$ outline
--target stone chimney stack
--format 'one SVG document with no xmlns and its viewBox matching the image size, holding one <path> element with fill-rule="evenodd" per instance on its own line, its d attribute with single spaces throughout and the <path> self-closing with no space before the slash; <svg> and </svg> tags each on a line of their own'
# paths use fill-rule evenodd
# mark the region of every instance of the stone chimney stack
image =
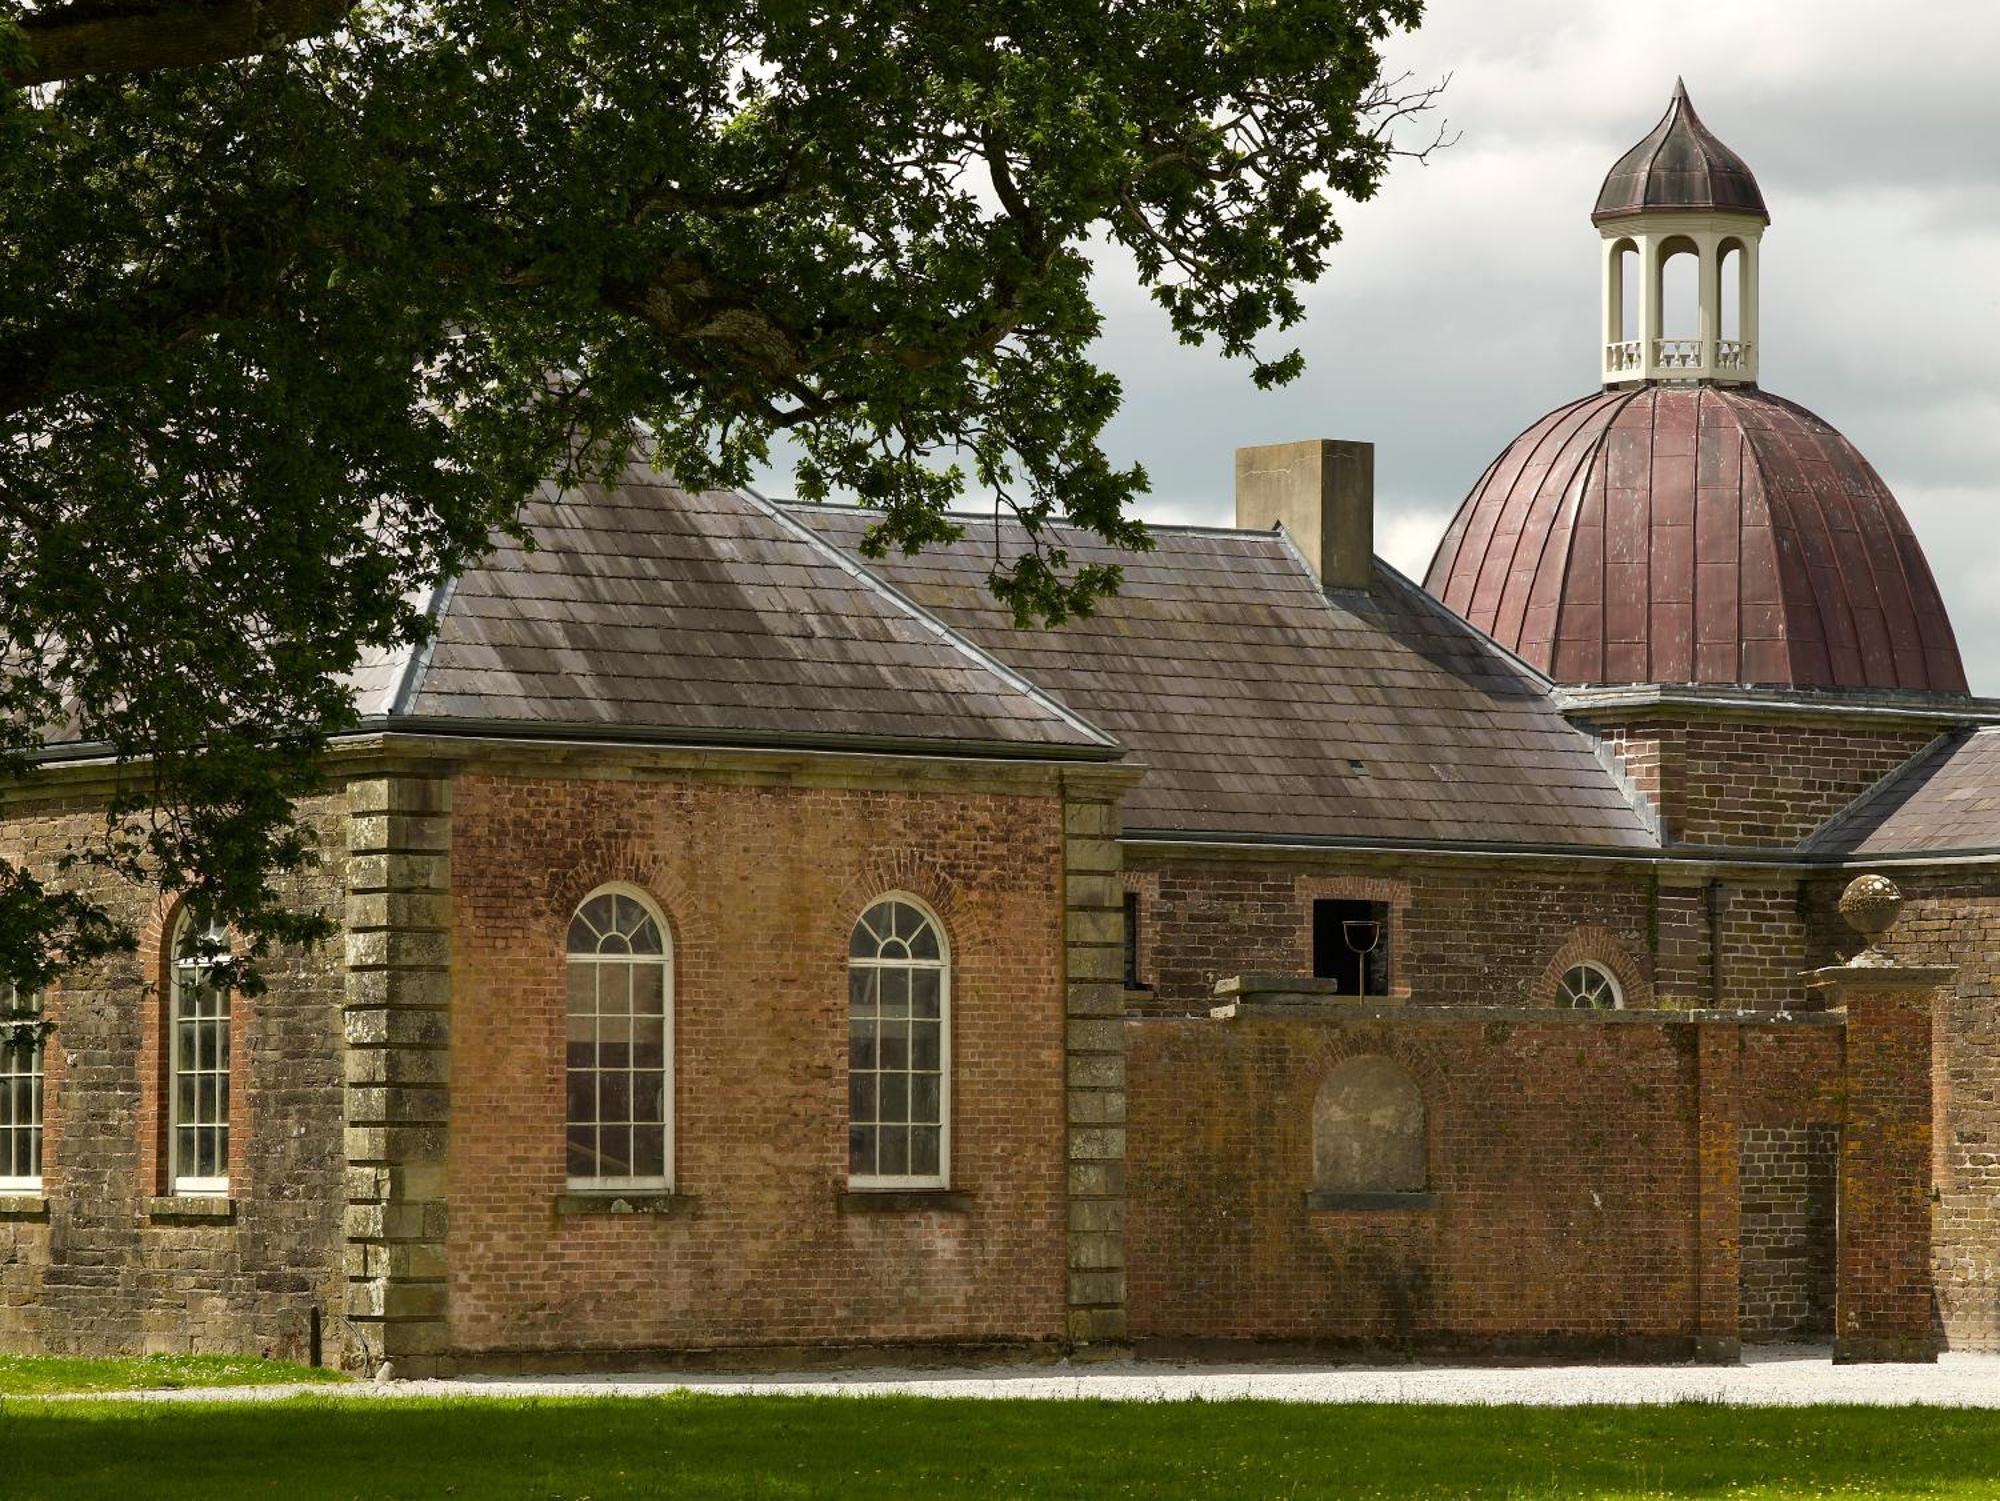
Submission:
<svg viewBox="0 0 2000 1501">
<path fill-rule="evenodd" d="M 1371 585 L 1373 554 L 1373 444 L 1368 442 L 1324 439 L 1238 448 L 1235 453 L 1237 528 L 1264 531 L 1280 524 L 1328 589 L 1367 589 Z"/>
</svg>

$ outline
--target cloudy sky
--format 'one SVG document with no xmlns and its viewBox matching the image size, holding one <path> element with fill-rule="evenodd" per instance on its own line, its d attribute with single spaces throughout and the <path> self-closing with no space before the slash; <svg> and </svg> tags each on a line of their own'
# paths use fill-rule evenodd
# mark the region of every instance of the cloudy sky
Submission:
<svg viewBox="0 0 2000 1501">
<path fill-rule="evenodd" d="M 1432 0 L 1423 31 L 1392 44 L 1393 69 L 1453 76 L 1443 109 L 1462 141 L 1426 166 L 1400 164 L 1374 203 L 1345 208 L 1346 237 L 1299 333 L 1311 369 L 1281 393 L 1257 393 L 1241 367 L 1178 345 L 1119 264 L 1106 262 L 1098 288 L 1109 317 L 1102 358 L 1125 382 L 1126 406 L 1108 437 L 1114 458 L 1144 462 L 1154 483 L 1149 519 L 1228 524 L 1233 447 L 1308 437 L 1361 438 L 1377 444 L 1378 551 L 1419 578 L 1450 514 L 1488 461 L 1531 420 L 1597 384 L 1598 240 L 1587 217 L 1605 169 L 1659 119 L 1678 72 L 1707 124 L 1756 171 L 1773 218 L 1763 247 L 1761 384 L 1820 413 L 1858 445 L 1897 493 L 1939 577 L 1976 692 L 2000 696 L 2000 88 L 2000 5 L 1991 0 L 1930 0 L 1885 10 L 1877 0 L 1713 0 L 1676 4 L 1570 0 Z"/>
</svg>

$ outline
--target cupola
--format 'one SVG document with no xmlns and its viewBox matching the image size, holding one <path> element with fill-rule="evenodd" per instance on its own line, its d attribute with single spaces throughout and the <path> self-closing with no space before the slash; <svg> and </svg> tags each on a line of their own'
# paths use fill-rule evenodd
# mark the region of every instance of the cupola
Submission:
<svg viewBox="0 0 2000 1501">
<path fill-rule="evenodd" d="M 1603 382 L 1608 388 L 1662 380 L 1754 384 L 1757 377 L 1758 252 L 1769 216 L 1753 173 L 1700 119 L 1679 80 L 1666 112 L 1654 129 L 1621 157 L 1604 179 L 1592 217 L 1603 239 Z M 1679 257 L 1689 257 L 1695 296 L 1670 303 L 1667 293 Z"/>
</svg>

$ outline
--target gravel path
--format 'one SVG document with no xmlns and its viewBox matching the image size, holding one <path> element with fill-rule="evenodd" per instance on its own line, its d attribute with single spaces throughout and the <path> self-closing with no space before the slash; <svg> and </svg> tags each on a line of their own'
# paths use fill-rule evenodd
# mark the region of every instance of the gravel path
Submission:
<svg viewBox="0 0 2000 1501">
<path fill-rule="evenodd" d="M 887 1369 L 758 1375 L 741 1373 L 468 1378 L 300 1387 L 228 1388 L 117 1394 L 131 1401 L 260 1401 L 305 1394 L 346 1400 L 556 1396 L 653 1396 L 684 1390 L 721 1394 L 921 1395 L 938 1397 L 1157 1400 L 1252 1398 L 1309 1402 L 1518 1403 L 1541 1405 L 1640 1404 L 1695 1400 L 1742 1404 L 1844 1403 L 2000 1407 L 2000 1355 L 1949 1353 L 1933 1365 L 1832 1365 L 1823 1347 L 1767 1347 L 1751 1352 L 1741 1366 L 1580 1365 L 1460 1366 L 1437 1365 L 1337 1366 L 1147 1362 L 997 1366 L 916 1371 Z"/>
</svg>

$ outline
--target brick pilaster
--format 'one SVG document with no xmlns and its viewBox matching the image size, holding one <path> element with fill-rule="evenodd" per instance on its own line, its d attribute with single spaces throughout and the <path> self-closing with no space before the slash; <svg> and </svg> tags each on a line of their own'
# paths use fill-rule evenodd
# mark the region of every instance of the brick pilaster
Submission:
<svg viewBox="0 0 2000 1501">
<path fill-rule="evenodd" d="M 1819 970 L 1812 981 L 1831 1007 L 1845 1010 L 1844 1100 L 1838 1184 L 1834 1360 L 1838 1363 L 1882 1361 L 1930 1362 L 1938 1355 L 1932 1288 L 1932 1089 L 1931 1066 L 1932 1011 L 1936 994 L 1954 975 L 1952 968 L 1854 965 Z"/>
<path fill-rule="evenodd" d="M 1740 1358 L 1741 1212 L 1740 1166 L 1741 1076 L 1742 1028 L 1732 1025 L 1696 1026 L 1698 1095 L 1697 1162 L 1698 1166 L 1695 1353 L 1698 1359 L 1732 1362 Z"/>
<path fill-rule="evenodd" d="M 1118 788 L 1066 786 L 1064 859 L 1068 1222 L 1067 1247 L 1067 1332 L 1076 1345 L 1116 1344 L 1125 1340 L 1125 1228 L 1126 1090 L 1124 1025 L 1122 861 Z"/>
<path fill-rule="evenodd" d="M 443 778 L 386 776 L 350 783 L 345 1009 L 346 1315 L 372 1346 L 373 1354 L 407 1376 L 434 1368 L 447 1343 L 446 1166 L 449 1090 L 450 964 L 449 911 L 450 785 Z"/>
</svg>

